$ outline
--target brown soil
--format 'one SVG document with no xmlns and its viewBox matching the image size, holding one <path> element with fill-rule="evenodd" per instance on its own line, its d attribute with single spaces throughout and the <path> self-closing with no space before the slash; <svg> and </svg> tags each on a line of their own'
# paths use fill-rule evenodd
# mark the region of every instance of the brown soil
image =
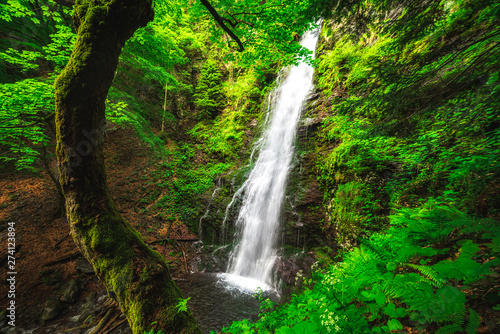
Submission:
<svg viewBox="0 0 500 334">
<path fill-rule="evenodd" d="M 15 252 L 16 290 L 16 327 L 21 328 L 32 328 L 39 325 L 44 303 L 52 296 L 58 296 L 58 289 L 69 280 L 75 278 L 83 282 L 84 288 L 79 300 L 82 300 L 92 291 L 103 294 L 104 286 L 91 275 L 84 275 L 76 271 L 76 257 L 50 266 L 50 263 L 62 259 L 66 256 L 78 252 L 77 248 L 69 234 L 69 229 L 65 218 L 56 218 L 54 214 L 56 210 L 56 195 L 50 179 L 42 172 L 38 175 L 0 171 L 0 258 L 7 258 L 8 222 L 15 222 L 16 244 L 19 249 Z M 157 165 L 154 156 L 149 149 L 141 144 L 132 131 L 120 128 L 107 133 L 106 142 L 106 153 L 108 181 L 111 193 L 120 212 L 141 234 L 143 238 L 162 254 L 170 265 L 172 277 L 177 277 L 185 275 L 187 267 L 185 263 L 191 256 L 187 242 L 175 242 L 164 247 L 158 240 L 165 239 L 167 231 L 171 232 L 169 237 L 179 239 L 197 239 L 182 222 L 173 222 L 171 228 L 156 217 L 151 205 L 154 200 L 151 195 L 163 196 L 152 175 Z M 4 279 L 0 287 L 0 310 L 5 309 L 8 302 L 7 294 L 9 287 Z M 0 267 L 1 277 L 7 277 L 7 262 Z M 124 319 L 116 317 L 116 323 Z M 70 310 L 74 315 L 77 310 Z M 58 328 L 61 332 L 66 328 Z M 42 333 L 42 329 L 34 331 Z"/>
</svg>

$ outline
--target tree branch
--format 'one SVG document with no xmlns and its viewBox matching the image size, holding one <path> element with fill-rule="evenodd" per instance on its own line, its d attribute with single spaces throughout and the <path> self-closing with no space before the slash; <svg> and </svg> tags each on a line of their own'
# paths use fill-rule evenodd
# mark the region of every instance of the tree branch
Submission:
<svg viewBox="0 0 500 334">
<path fill-rule="evenodd" d="M 238 51 L 242 52 L 244 49 L 243 45 L 240 39 L 228 28 L 224 22 L 224 20 L 217 12 L 211 4 L 206 0 L 200 0 L 201 2 L 207 9 L 219 25 L 239 46 Z"/>
<path fill-rule="evenodd" d="M 234 22 L 224 17 L 222 17 L 223 20 L 227 22 L 234 28 L 239 24 L 242 23 L 248 25 L 246 26 L 254 27 L 254 25 L 253 23 L 238 19 L 231 14 L 227 12 L 225 13 L 230 16 L 234 21 Z"/>
</svg>

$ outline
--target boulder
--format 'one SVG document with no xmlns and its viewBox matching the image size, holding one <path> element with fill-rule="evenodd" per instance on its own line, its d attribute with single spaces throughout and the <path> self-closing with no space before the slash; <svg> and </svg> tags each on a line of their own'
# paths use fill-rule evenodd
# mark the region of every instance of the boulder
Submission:
<svg viewBox="0 0 500 334">
<path fill-rule="evenodd" d="M 95 274 L 94 269 L 90 263 L 83 257 L 79 257 L 76 264 L 76 271 L 87 275 L 91 275 Z"/>
<path fill-rule="evenodd" d="M 68 303 L 75 303 L 80 293 L 80 289 L 76 280 L 73 279 L 69 281 L 64 285 L 63 286 L 60 291 L 61 295 L 61 301 Z"/>
<path fill-rule="evenodd" d="M 63 309 L 63 305 L 61 301 L 57 298 L 55 297 L 51 297 L 50 299 L 46 301 L 42 314 L 41 321 L 42 319 L 42 323 L 44 323 L 51 320 L 55 318 L 61 313 Z"/>
</svg>

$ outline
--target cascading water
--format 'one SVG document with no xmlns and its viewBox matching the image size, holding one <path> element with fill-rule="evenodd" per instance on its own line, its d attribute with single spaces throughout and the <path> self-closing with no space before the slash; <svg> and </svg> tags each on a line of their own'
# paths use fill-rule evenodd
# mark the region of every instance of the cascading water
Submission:
<svg viewBox="0 0 500 334">
<path fill-rule="evenodd" d="M 232 254 L 229 263 L 228 272 L 232 278 L 224 279 L 248 289 L 259 287 L 263 288 L 262 283 L 271 284 L 270 274 L 276 257 L 275 242 L 279 224 L 280 213 L 286 189 L 286 183 L 294 151 L 294 143 L 302 106 L 313 86 L 312 82 L 313 68 L 302 61 L 300 64 L 291 68 L 285 78 L 274 91 L 269 108 L 271 116 L 267 127 L 260 142 L 261 150 L 253 169 L 238 194 L 244 193 L 242 204 L 236 223 L 238 231 L 239 243 Z M 314 31 L 305 33 L 300 44 L 313 52 L 313 58 L 319 33 L 319 28 Z"/>
</svg>

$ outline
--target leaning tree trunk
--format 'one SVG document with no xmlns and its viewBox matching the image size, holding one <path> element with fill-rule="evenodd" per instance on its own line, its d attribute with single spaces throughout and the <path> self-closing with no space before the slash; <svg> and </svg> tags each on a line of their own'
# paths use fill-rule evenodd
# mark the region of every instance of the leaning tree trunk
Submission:
<svg viewBox="0 0 500 334">
<path fill-rule="evenodd" d="M 77 30 L 77 40 L 68 64 L 56 81 L 56 106 L 57 152 L 61 183 L 65 197 L 67 216 L 73 238 L 80 250 L 93 266 L 98 277 L 106 287 L 109 295 L 116 299 L 121 309 L 126 316 L 134 333 L 138 334 L 153 328 L 169 333 L 200 333 L 195 320 L 188 312 L 178 312 L 176 308 L 181 295 L 171 278 L 167 266 L 159 254 L 148 247 L 141 239 L 140 235 L 119 214 L 108 192 L 102 143 L 105 114 L 105 101 L 116 70 L 122 47 L 136 29 L 153 19 L 152 0 L 77 0 L 74 9 L 74 20 Z"/>
</svg>

